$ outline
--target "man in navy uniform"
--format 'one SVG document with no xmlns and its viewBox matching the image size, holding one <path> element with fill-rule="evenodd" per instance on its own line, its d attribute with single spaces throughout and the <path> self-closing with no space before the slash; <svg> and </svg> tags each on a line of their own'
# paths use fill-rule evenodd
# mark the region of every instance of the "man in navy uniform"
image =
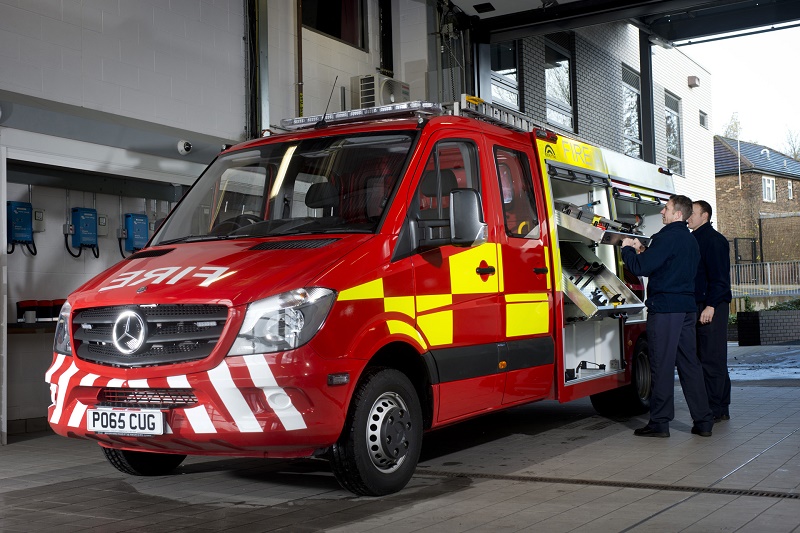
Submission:
<svg viewBox="0 0 800 533">
<path fill-rule="evenodd" d="M 637 238 L 623 239 L 621 254 L 626 267 L 635 275 L 648 277 L 646 305 L 648 309 L 647 332 L 652 381 L 652 393 L 650 401 L 650 419 L 647 425 L 634 431 L 634 435 L 644 437 L 669 437 L 669 423 L 674 417 L 674 370 L 677 365 L 681 385 L 693 420 L 692 434 L 711 437 L 714 420 L 707 398 L 701 364 L 697 356 L 695 332 L 696 313 L 694 282 L 700 257 L 700 251 L 696 240 L 689 231 L 686 220 L 692 213 L 692 201 L 683 195 L 673 195 L 661 212 L 664 227 L 651 238 L 650 244 L 646 249 Z"/>
<path fill-rule="evenodd" d="M 697 306 L 698 322 L 696 327 L 697 345 L 697 353 L 702 365 L 709 405 L 717 422 L 730 419 L 729 410 L 731 387 L 727 364 L 727 325 L 731 298 L 729 243 L 725 237 L 712 227 L 710 220 L 712 213 L 712 208 L 708 202 L 702 200 L 693 202 L 693 212 L 687 222 L 700 248 L 700 261 L 695 281 L 695 297 Z"/>
</svg>

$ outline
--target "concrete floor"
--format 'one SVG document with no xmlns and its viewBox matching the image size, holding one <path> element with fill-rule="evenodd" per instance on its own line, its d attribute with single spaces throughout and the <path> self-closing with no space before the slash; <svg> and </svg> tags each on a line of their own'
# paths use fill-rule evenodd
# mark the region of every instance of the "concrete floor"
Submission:
<svg viewBox="0 0 800 533">
<path fill-rule="evenodd" d="M 171 477 L 139 478 L 120 474 L 106 462 L 96 444 L 43 433 L 13 438 L 11 444 L 0 449 L 0 532 L 140 531 L 149 533 L 175 531 L 330 531 L 334 532 L 389 531 L 481 532 L 528 531 L 640 532 L 700 531 L 800 532 L 800 362 L 800 347 L 741 347 L 729 346 L 733 391 L 732 420 L 717 424 L 710 439 L 690 435 L 691 421 L 681 391 L 676 386 L 676 416 L 669 439 L 637 439 L 631 432 L 648 418 L 610 419 L 597 416 L 587 399 L 567 404 L 543 402 L 487 416 L 425 435 L 421 464 L 405 491 L 382 498 L 358 498 L 338 487 L 325 461 L 307 460 L 290 461 L 190 458 Z"/>
</svg>

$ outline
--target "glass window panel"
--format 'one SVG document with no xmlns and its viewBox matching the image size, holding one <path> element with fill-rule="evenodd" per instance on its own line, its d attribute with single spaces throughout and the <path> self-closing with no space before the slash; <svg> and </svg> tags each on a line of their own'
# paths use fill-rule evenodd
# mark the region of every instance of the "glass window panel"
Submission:
<svg viewBox="0 0 800 533">
<path fill-rule="evenodd" d="M 571 61 L 566 53 L 551 46 L 545 46 L 545 76 L 547 107 L 547 120 L 566 129 L 573 129 L 574 125 L 572 101 L 571 70 Z"/>
<path fill-rule="evenodd" d="M 364 36 L 364 21 L 366 13 L 365 0 L 302 0 L 302 19 L 303 25 L 359 48 L 367 48 Z"/>
<path fill-rule="evenodd" d="M 519 99 L 519 88 L 517 58 L 517 49 L 516 40 L 502 43 L 495 43 L 490 46 L 491 66 L 491 83 L 492 101 L 516 110 L 520 110 Z"/>
<path fill-rule="evenodd" d="M 666 143 L 668 168 L 674 173 L 679 174 L 683 174 L 682 157 L 681 118 L 679 112 L 679 99 L 668 93 L 665 96 Z"/>
<path fill-rule="evenodd" d="M 499 147 L 495 152 L 495 160 L 503 206 L 504 218 L 507 236 L 534 239 L 539 238 L 540 234 L 538 219 L 527 156 L 520 152 Z"/>
<path fill-rule="evenodd" d="M 626 155 L 637 158 L 642 158 L 641 113 L 640 78 L 638 74 L 627 68 L 623 67 L 622 72 L 623 86 L 622 84 L 623 107 L 623 150 Z"/>
</svg>

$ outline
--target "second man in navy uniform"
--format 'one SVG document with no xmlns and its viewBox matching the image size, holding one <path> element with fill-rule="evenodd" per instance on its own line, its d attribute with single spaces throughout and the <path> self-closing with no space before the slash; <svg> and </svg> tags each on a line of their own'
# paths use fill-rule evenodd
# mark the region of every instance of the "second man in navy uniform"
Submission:
<svg viewBox="0 0 800 533">
<path fill-rule="evenodd" d="M 697 353 L 702 365 L 709 404 L 716 421 L 728 420 L 731 391 L 731 385 L 727 364 L 727 327 L 730 303 L 732 298 L 730 276 L 730 258 L 729 243 L 723 235 L 713 228 L 710 221 L 712 209 L 709 203 L 701 200 L 693 202 L 693 212 L 688 221 L 688 226 L 699 244 L 701 257 L 695 281 L 695 296 L 697 307 Z"/>
</svg>

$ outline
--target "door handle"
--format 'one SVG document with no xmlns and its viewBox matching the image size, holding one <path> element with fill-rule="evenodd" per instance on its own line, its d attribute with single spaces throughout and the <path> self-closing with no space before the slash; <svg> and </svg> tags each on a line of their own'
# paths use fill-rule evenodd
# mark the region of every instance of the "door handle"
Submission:
<svg viewBox="0 0 800 533">
<path fill-rule="evenodd" d="M 533 267 L 533 272 L 537 274 L 547 274 L 548 272 L 548 268 L 546 267 L 535 267 L 534 269 Z"/>
<path fill-rule="evenodd" d="M 487 266 L 489 267 L 477 267 L 475 272 L 479 275 L 493 275 L 495 272 L 495 267 L 491 266 Z"/>
</svg>

